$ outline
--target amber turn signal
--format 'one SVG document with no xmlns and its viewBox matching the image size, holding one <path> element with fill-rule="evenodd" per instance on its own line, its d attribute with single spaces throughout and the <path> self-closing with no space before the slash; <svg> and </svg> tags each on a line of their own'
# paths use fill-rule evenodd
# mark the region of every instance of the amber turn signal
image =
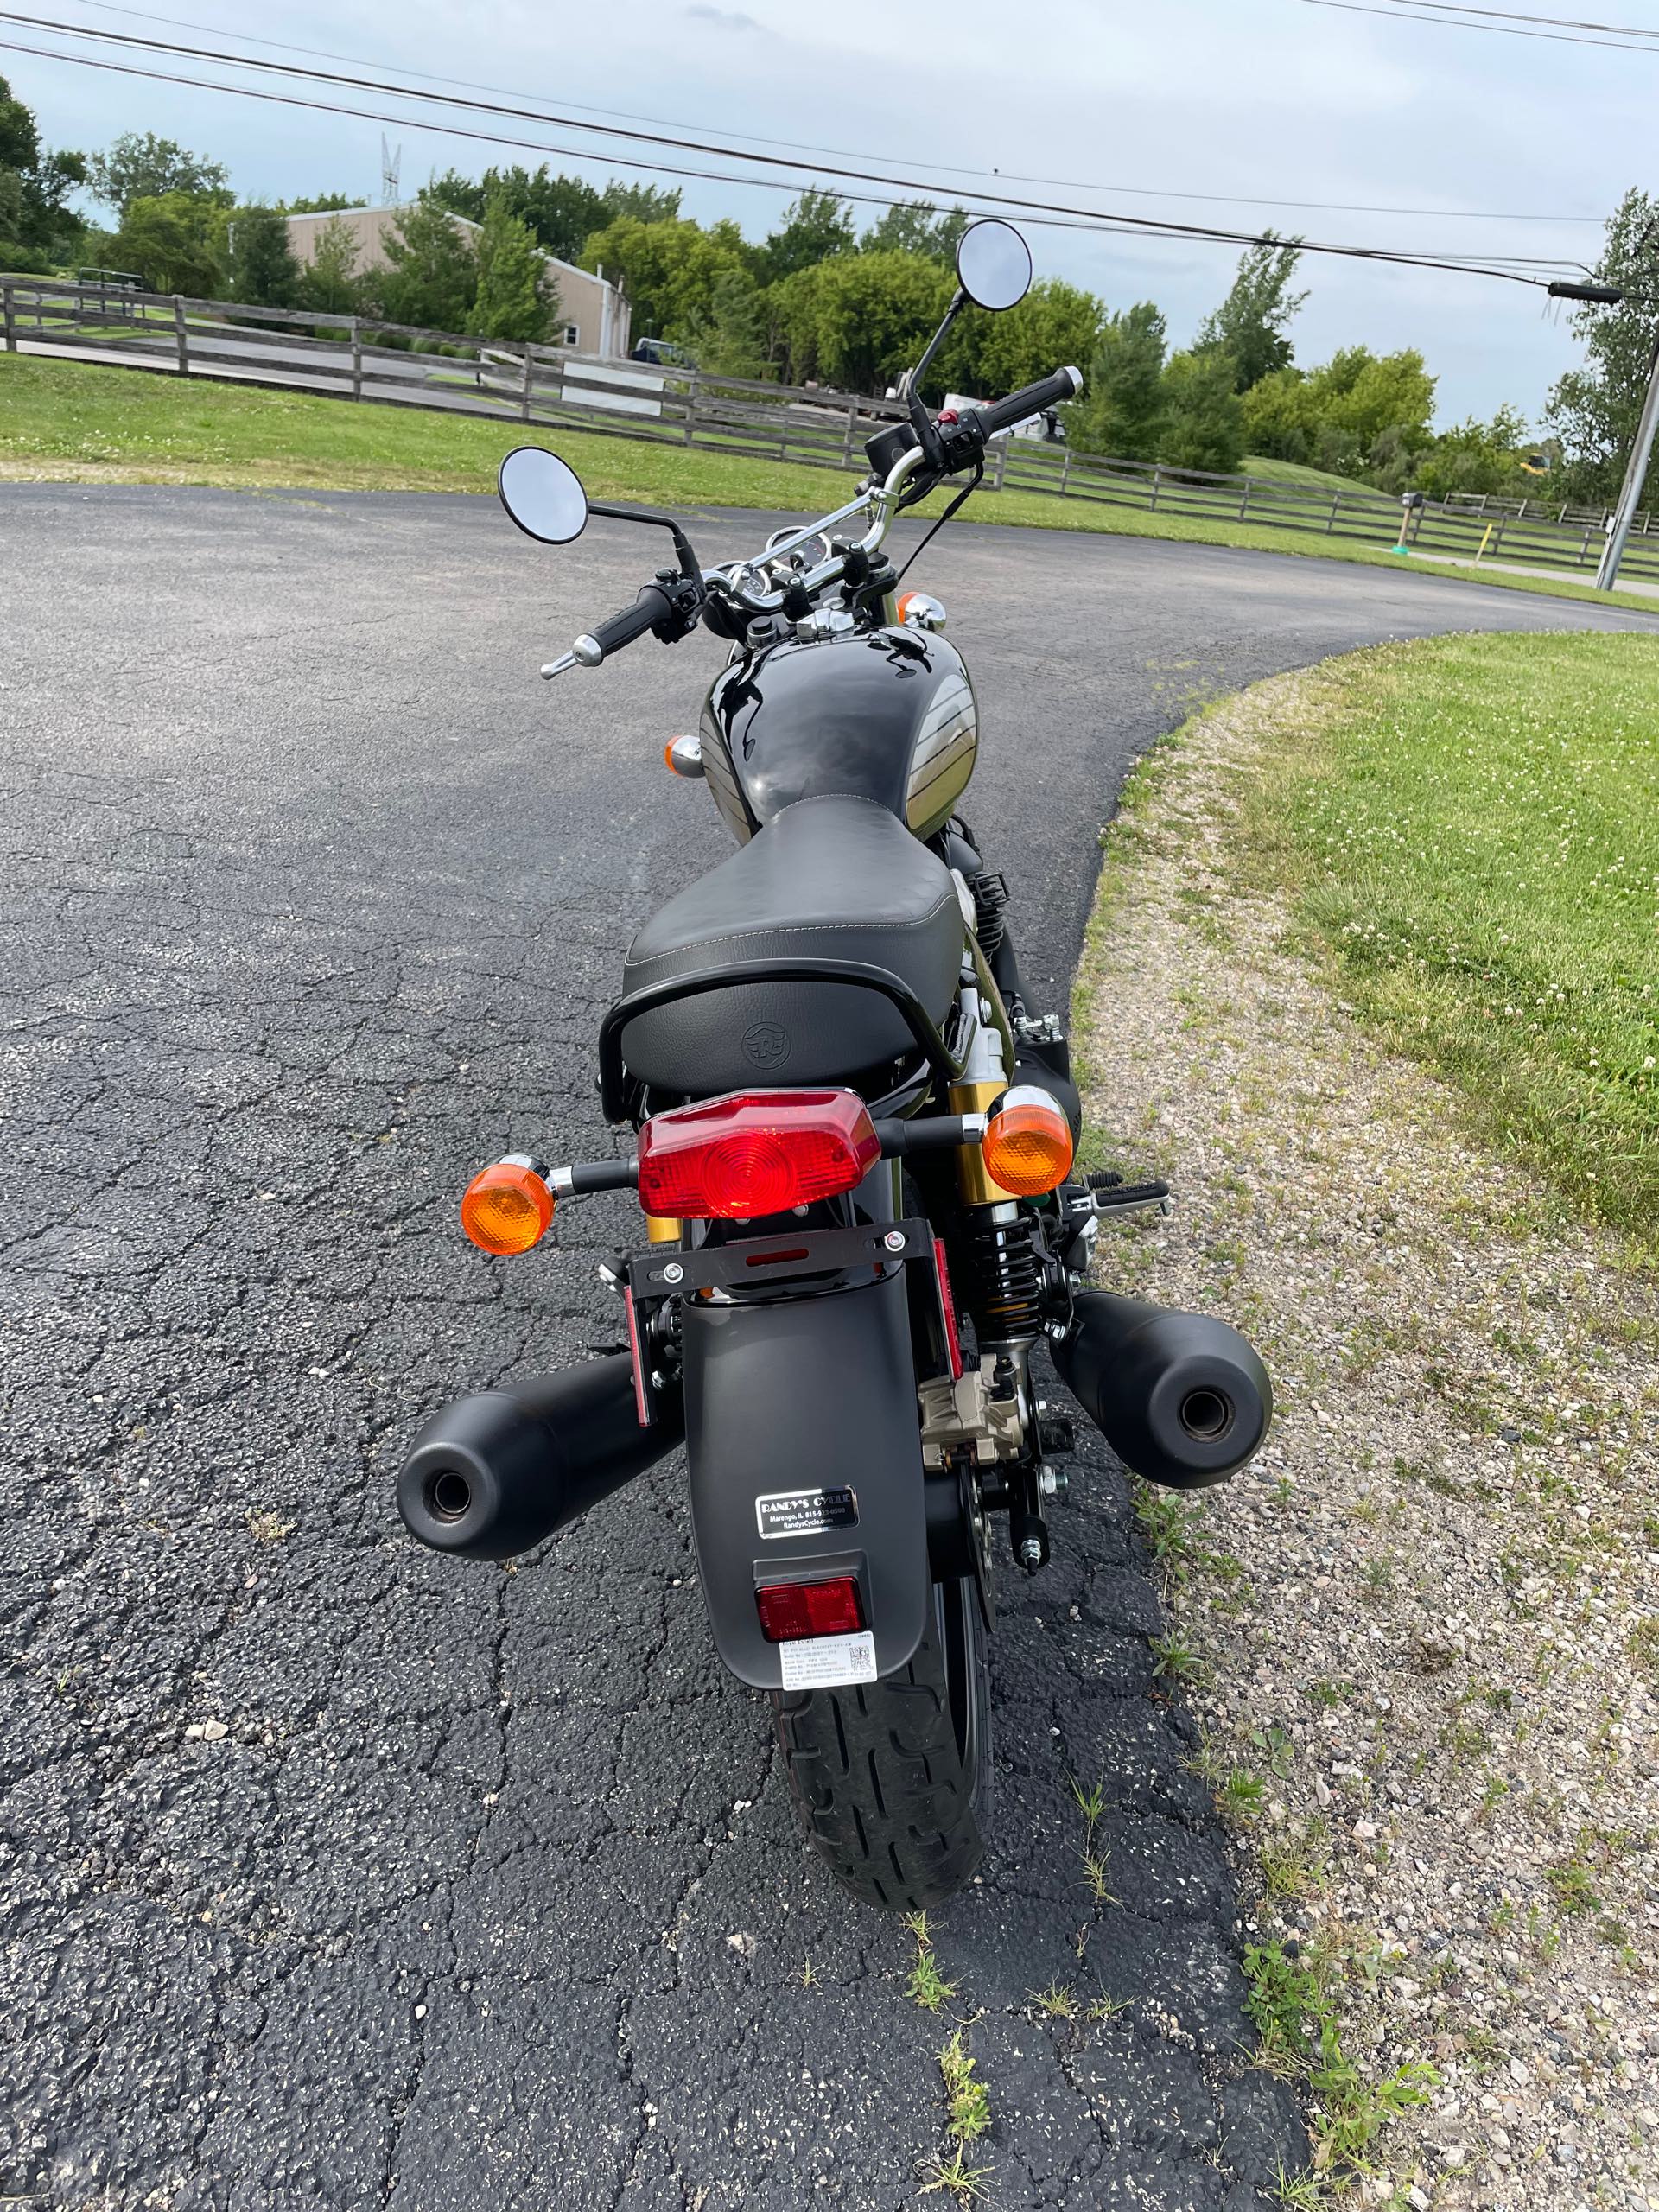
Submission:
<svg viewBox="0 0 1659 2212">
<path fill-rule="evenodd" d="M 1052 1191 L 1065 1180 L 1072 1165 L 1073 1146 L 1071 1127 L 1061 1107 L 1050 1093 L 1035 1085 L 1019 1085 L 1007 1090 L 991 1110 L 983 1140 L 982 1156 L 985 1167 L 996 1184 L 1013 1195 L 1028 1198 Z"/>
<path fill-rule="evenodd" d="M 525 1156 L 510 1156 L 483 1169 L 469 1184 L 461 1201 L 461 1221 L 467 1236 L 484 1252 L 499 1256 L 516 1255 L 531 1249 L 548 1231 L 556 1207 L 545 1179 Z"/>
</svg>

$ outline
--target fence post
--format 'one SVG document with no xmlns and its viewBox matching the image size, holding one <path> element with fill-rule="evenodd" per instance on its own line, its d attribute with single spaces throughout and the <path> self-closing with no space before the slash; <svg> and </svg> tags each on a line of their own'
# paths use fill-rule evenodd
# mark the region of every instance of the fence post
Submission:
<svg viewBox="0 0 1659 2212">
<path fill-rule="evenodd" d="M 182 296 L 174 295 L 173 298 L 177 364 L 177 372 L 181 376 L 188 375 L 188 334 Z"/>
<path fill-rule="evenodd" d="M 1331 513 L 1327 522 L 1325 534 L 1333 534 L 1335 522 L 1338 518 L 1343 496 L 1339 492 L 1332 495 Z"/>
<path fill-rule="evenodd" d="M 687 377 L 685 391 L 685 413 L 683 433 L 683 443 L 690 448 L 694 442 L 700 380 L 698 373 L 694 370 Z"/>
<path fill-rule="evenodd" d="M 1158 502 L 1158 496 L 1161 480 L 1161 469 L 1154 466 L 1152 477 L 1149 510 L 1155 509 Z"/>
<path fill-rule="evenodd" d="M 1243 520 L 1247 512 L 1252 480 L 1247 477 L 1244 480 L 1244 488 L 1239 508 L 1239 518 Z"/>
<path fill-rule="evenodd" d="M 10 283 L 0 286 L 0 298 L 3 302 L 4 338 L 6 351 L 14 353 L 17 350 L 15 323 L 15 311 L 13 289 Z"/>
<path fill-rule="evenodd" d="M 359 320 L 353 315 L 350 327 L 352 361 L 352 396 L 354 400 L 360 400 L 362 396 L 362 361 Z"/>
<path fill-rule="evenodd" d="M 1004 437 L 999 444 L 993 480 L 993 489 L 999 491 L 1002 488 L 1011 438 Z"/>
<path fill-rule="evenodd" d="M 1058 494 L 1064 496 L 1067 491 L 1071 455 L 1069 446 L 1063 456 L 1063 462 L 1058 488 Z"/>
<path fill-rule="evenodd" d="M 533 355 L 531 345 L 527 342 L 524 346 L 522 388 L 522 418 L 527 423 L 531 421 L 533 375 Z"/>
<path fill-rule="evenodd" d="M 849 403 L 847 426 L 843 447 L 843 466 L 851 467 L 855 460 L 855 448 L 858 416 L 858 401 L 855 395 Z"/>
</svg>

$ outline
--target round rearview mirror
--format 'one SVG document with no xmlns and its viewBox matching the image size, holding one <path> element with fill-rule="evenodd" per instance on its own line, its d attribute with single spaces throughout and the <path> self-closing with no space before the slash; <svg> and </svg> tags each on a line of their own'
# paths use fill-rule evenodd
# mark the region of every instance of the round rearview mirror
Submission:
<svg viewBox="0 0 1659 2212">
<path fill-rule="evenodd" d="M 580 536 L 588 518 L 588 501 L 580 480 L 568 464 L 551 452 L 536 446 L 522 446 L 509 452 L 501 462 L 499 477 L 499 496 L 508 514 L 523 531 L 541 542 L 561 545 Z"/>
<path fill-rule="evenodd" d="M 1000 311 L 1013 308 L 1024 297 L 1031 284 L 1033 270 L 1030 251 L 1022 235 L 1013 226 L 997 219 L 982 219 L 969 226 L 963 233 L 957 245 L 956 258 L 959 283 L 970 301 L 983 308 Z"/>
</svg>

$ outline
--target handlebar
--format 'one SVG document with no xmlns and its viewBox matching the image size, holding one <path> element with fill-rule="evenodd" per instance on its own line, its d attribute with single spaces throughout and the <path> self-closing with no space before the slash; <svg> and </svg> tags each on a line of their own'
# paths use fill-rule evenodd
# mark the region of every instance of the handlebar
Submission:
<svg viewBox="0 0 1659 2212">
<path fill-rule="evenodd" d="M 988 436 L 1007 429 L 1037 414 L 1072 399 L 1080 391 L 1084 381 L 1080 372 L 1075 367 L 1064 367 L 1008 396 L 979 409 Z"/>
<path fill-rule="evenodd" d="M 634 602 L 577 638 L 568 653 L 541 669 L 543 677 L 551 677 L 572 665 L 596 667 L 607 658 L 674 614 L 673 601 L 663 587 L 654 583 L 642 588 Z"/>
<path fill-rule="evenodd" d="M 948 476 L 980 462 L 986 439 L 1077 396 L 1084 379 L 1077 367 L 1065 367 L 996 402 L 964 410 L 961 429 L 951 435 L 944 465 L 930 465 L 919 442 L 897 453 L 882 481 L 870 480 L 855 499 L 780 542 L 759 560 L 736 560 L 685 580 L 705 597 L 717 595 L 751 618 L 779 612 L 791 593 L 816 595 L 846 577 L 850 556 L 873 556 L 880 550 L 894 516 Z M 550 678 L 575 665 L 593 667 L 646 632 L 661 626 L 664 637 L 681 636 L 695 618 L 697 599 L 689 601 L 690 614 L 683 623 L 675 599 L 660 583 L 645 586 L 633 604 L 578 638 L 569 651 L 541 670 Z M 861 537 L 783 586 L 767 589 L 763 582 L 769 566 L 804 543 L 849 519 L 868 516 L 869 526 Z M 912 487 L 910 480 L 920 473 L 924 481 Z"/>
</svg>

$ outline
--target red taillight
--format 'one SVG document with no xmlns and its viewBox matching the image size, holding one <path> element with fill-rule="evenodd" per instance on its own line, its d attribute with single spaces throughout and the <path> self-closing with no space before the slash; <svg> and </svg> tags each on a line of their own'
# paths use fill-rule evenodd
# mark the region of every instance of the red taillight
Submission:
<svg viewBox="0 0 1659 2212">
<path fill-rule="evenodd" d="M 757 1588 L 756 1602 L 763 1632 L 769 1643 L 784 1643 L 814 1637 L 854 1633 L 864 1628 L 863 1613 L 858 1583 L 853 1576 L 842 1576 L 814 1582 L 765 1586 Z"/>
<path fill-rule="evenodd" d="M 845 1090 L 794 1090 L 729 1096 L 655 1116 L 644 1125 L 639 1141 L 639 1189 L 641 1205 L 649 1215 L 707 1219 L 757 1219 L 855 1189 L 880 1157 L 880 1144 L 867 1108 L 856 1094 Z"/>
</svg>

